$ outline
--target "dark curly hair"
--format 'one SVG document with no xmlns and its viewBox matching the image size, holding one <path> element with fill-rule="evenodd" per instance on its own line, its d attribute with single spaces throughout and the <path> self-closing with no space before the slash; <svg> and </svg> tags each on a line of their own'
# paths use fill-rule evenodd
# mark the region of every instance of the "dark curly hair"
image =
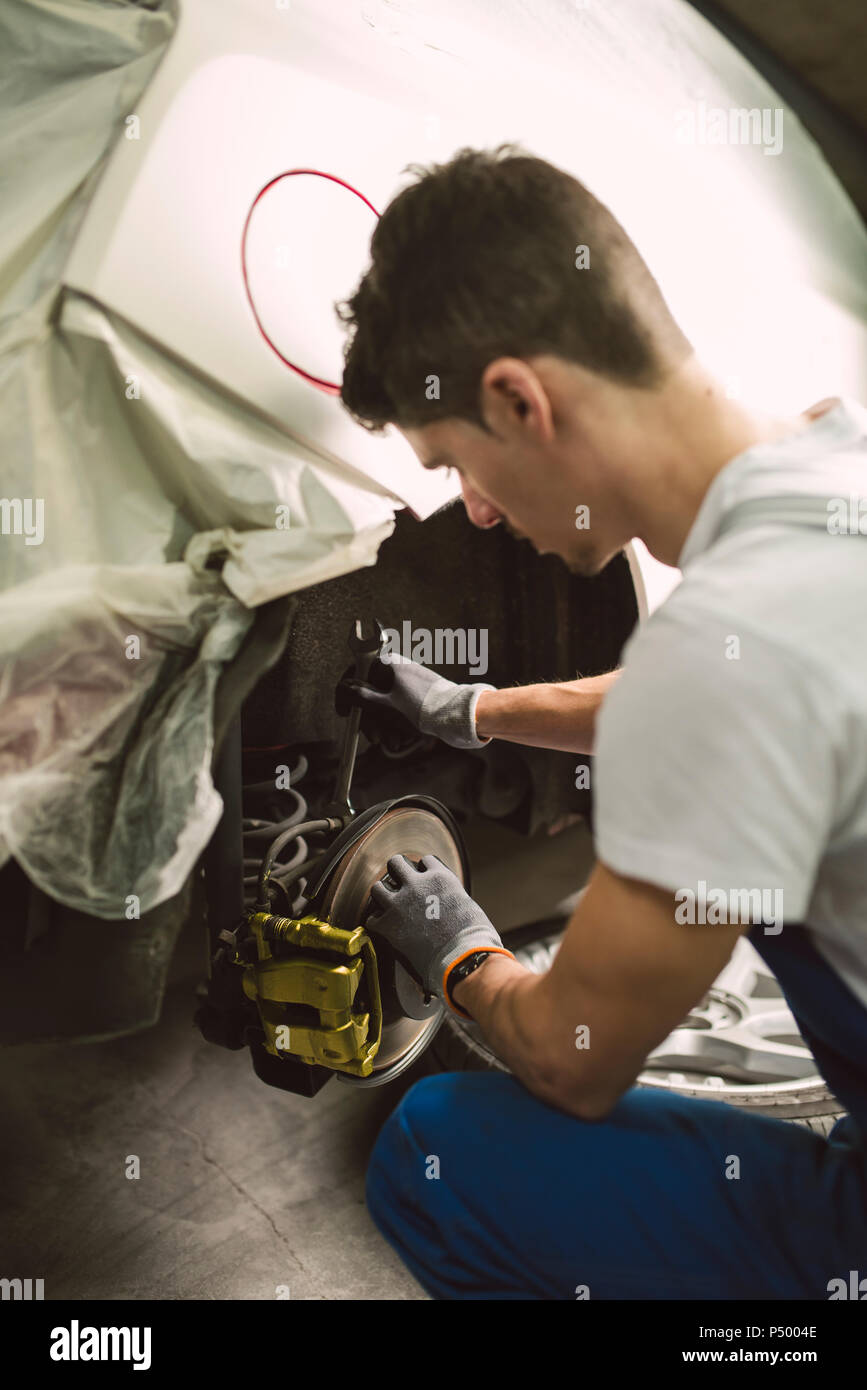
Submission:
<svg viewBox="0 0 867 1390">
<path fill-rule="evenodd" d="M 491 151 L 462 149 L 447 163 L 407 168 L 417 179 L 394 198 L 378 221 L 371 240 L 371 264 L 351 297 L 336 306 L 339 319 L 351 329 L 345 348 L 341 399 L 354 420 L 376 433 L 392 422 L 407 429 L 454 417 L 487 429 L 479 408 L 479 385 L 487 364 L 498 357 L 553 354 L 617 381 L 652 389 L 691 351 L 642 257 L 613 215 L 574 176 L 507 143 Z M 577 269 L 577 247 L 588 247 L 589 266 Z"/>
</svg>

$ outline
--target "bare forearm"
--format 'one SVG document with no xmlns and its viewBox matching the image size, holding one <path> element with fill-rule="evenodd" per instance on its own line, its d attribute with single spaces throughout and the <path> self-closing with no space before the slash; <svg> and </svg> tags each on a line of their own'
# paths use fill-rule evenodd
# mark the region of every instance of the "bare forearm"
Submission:
<svg viewBox="0 0 867 1390">
<path fill-rule="evenodd" d="M 476 731 L 481 738 L 493 737 L 528 746 L 581 753 L 593 753 L 596 717 L 605 696 L 620 673 L 616 670 L 601 676 L 584 678 L 575 681 L 510 688 L 482 692 L 476 706 Z"/>
<path fill-rule="evenodd" d="M 581 1073 L 590 1069 L 581 1066 L 582 1056 L 569 1046 L 568 1029 L 558 1029 L 552 1018 L 550 1001 L 545 994 L 543 978 L 506 956 L 491 954 L 485 962 L 454 989 L 454 999 L 481 1027 L 487 1042 L 529 1091 L 545 1102 L 582 1118 L 591 1119 L 604 1112 L 592 1094 L 593 1077 Z M 571 1053 L 571 1068 L 564 1059 Z"/>
</svg>

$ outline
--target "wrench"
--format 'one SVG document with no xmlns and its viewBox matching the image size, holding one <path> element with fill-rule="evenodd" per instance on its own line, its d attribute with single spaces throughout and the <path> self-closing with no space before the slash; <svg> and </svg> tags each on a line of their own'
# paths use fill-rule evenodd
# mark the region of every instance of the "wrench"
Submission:
<svg viewBox="0 0 867 1390">
<path fill-rule="evenodd" d="M 356 815 L 349 794 L 356 759 L 362 710 L 354 706 L 347 717 L 341 754 L 335 785 L 334 795 L 326 810 L 326 815 L 339 818 L 346 824 Z M 348 645 L 355 658 L 355 678 L 366 680 L 375 661 L 381 653 L 384 635 L 382 625 L 375 618 L 370 625 L 356 618 L 349 634 Z"/>
</svg>

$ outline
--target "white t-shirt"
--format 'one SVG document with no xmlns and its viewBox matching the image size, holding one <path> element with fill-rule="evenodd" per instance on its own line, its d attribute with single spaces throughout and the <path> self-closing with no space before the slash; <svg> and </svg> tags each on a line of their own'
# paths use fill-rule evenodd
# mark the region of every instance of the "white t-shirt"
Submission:
<svg viewBox="0 0 867 1390">
<path fill-rule="evenodd" d="M 762 889 L 773 908 L 763 929 L 777 933 L 785 922 L 805 924 L 818 951 L 867 1007 L 867 411 L 852 401 L 840 399 L 799 433 L 740 453 L 721 470 L 708 488 L 678 561 L 684 577 L 675 592 L 633 633 L 624 650 L 623 673 L 606 698 L 598 718 L 595 767 L 595 839 L 598 858 L 616 872 L 680 893 L 678 901 L 701 911 L 700 902 L 744 901 L 743 893 Z M 822 521 L 815 527 L 731 515 L 746 498 L 813 494 Z"/>
</svg>

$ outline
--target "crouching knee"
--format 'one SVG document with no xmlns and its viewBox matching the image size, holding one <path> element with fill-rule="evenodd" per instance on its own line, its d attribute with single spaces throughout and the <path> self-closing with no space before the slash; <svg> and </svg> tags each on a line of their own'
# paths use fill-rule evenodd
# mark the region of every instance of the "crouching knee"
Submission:
<svg viewBox="0 0 867 1390">
<path fill-rule="evenodd" d="M 441 1177 L 441 1146 L 452 1126 L 453 1088 L 449 1083 L 456 1079 L 448 1075 L 425 1077 L 409 1090 L 387 1120 L 378 1137 L 369 1164 L 367 1178 L 367 1198 L 374 1215 L 383 1202 L 392 1204 L 402 1196 L 416 1195 L 424 1191 L 423 1184 Z"/>
</svg>

